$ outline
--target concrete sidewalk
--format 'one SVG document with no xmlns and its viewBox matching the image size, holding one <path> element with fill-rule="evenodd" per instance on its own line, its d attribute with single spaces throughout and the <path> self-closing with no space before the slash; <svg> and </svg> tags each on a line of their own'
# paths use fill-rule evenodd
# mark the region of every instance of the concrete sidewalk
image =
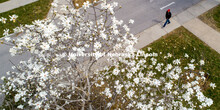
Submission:
<svg viewBox="0 0 220 110">
<path fill-rule="evenodd" d="M 215 30 L 207 25 L 197 18 L 195 18 L 193 19 L 188 22 L 184 24 L 183 25 L 183 26 L 195 35 L 200 39 L 203 41 L 219 53 L 220 53 L 220 33 Z"/>
<path fill-rule="evenodd" d="M 10 0 L 2 3 L 0 3 L 0 6 L 1 10 L 0 8 L 0 13 L 6 12 L 13 9 L 18 8 L 18 7 L 26 5 L 31 3 L 34 2 L 39 1 L 37 0 Z"/>
<path fill-rule="evenodd" d="M 197 17 L 210 9 L 220 4 L 220 0 L 205 0 L 191 7 L 179 14 L 171 18 L 171 24 L 168 25 L 164 28 L 162 28 L 162 26 L 165 21 L 164 21 L 153 26 L 136 35 L 137 38 L 138 36 L 139 41 L 135 46 L 135 48 L 140 49 L 146 46 L 163 36 L 177 28 L 181 26 L 183 26 L 199 38 L 207 44 L 214 49 L 219 53 L 220 53 L 220 33 L 216 31 L 200 20 Z"/>
</svg>

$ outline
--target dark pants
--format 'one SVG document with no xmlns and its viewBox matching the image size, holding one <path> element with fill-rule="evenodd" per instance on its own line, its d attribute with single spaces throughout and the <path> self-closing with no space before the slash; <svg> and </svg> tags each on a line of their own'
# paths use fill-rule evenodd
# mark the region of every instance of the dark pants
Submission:
<svg viewBox="0 0 220 110">
<path fill-rule="evenodd" d="M 170 21 L 171 20 L 167 19 L 163 26 L 164 28 L 168 22 L 169 25 Z"/>
</svg>

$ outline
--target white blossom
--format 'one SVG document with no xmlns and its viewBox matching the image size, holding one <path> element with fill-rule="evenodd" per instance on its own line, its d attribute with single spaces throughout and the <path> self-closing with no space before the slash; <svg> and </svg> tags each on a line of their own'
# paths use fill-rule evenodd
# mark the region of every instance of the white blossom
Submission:
<svg viewBox="0 0 220 110">
<path fill-rule="evenodd" d="M 166 83 L 165 86 L 167 89 L 172 89 L 173 85 L 170 83 Z"/>
<path fill-rule="evenodd" d="M 215 83 L 210 83 L 210 87 L 212 87 L 214 89 L 216 87 Z"/>
<path fill-rule="evenodd" d="M 39 94 L 41 97 L 46 99 L 46 97 L 47 93 L 44 91 L 40 92 Z"/>
<path fill-rule="evenodd" d="M 35 109 L 37 109 L 41 108 L 42 102 L 39 101 L 39 102 L 34 103 L 35 107 Z"/>
<path fill-rule="evenodd" d="M 208 106 L 211 106 L 213 104 L 213 100 L 209 98 L 205 98 L 207 99 L 205 101 Z"/>
<path fill-rule="evenodd" d="M 101 48 L 102 46 L 100 42 L 95 42 L 94 47 L 96 50 Z"/>
<path fill-rule="evenodd" d="M 159 80 L 155 79 L 153 81 L 153 85 L 155 85 L 157 87 L 161 85 L 161 82 Z"/>
<path fill-rule="evenodd" d="M 48 79 L 48 74 L 50 73 L 46 72 L 42 72 L 40 75 L 41 79 L 45 80 L 44 81 Z"/>
<path fill-rule="evenodd" d="M 5 24 L 7 20 L 7 18 L 5 18 L 1 17 L 0 20 L 1 22 Z"/>
<path fill-rule="evenodd" d="M 135 85 L 136 84 L 140 83 L 139 82 L 139 78 L 134 78 Z"/>
<path fill-rule="evenodd" d="M 111 91 L 110 93 L 110 88 L 105 88 L 105 95 L 109 98 L 113 97 L 112 96 Z"/>
<path fill-rule="evenodd" d="M 135 92 L 132 88 L 131 90 L 128 91 L 126 95 L 127 95 L 128 98 L 132 98 Z"/>
<path fill-rule="evenodd" d="M 24 106 L 22 105 L 20 105 L 16 108 L 23 109 Z"/>
<path fill-rule="evenodd" d="M 132 20 L 131 18 L 129 21 L 130 24 L 133 24 L 134 22 L 133 18 Z"/>
<path fill-rule="evenodd" d="M 204 65 L 205 64 L 204 60 L 200 60 L 200 65 Z"/>
<path fill-rule="evenodd" d="M 184 57 L 188 58 L 189 57 L 188 54 L 185 53 Z"/>
<path fill-rule="evenodd" d="M 173 61 L 173 64 L 179 65 L 181 63 L 180 60 L 181 59 L 177 59 Z"/>
<path fill-rule="evenodd" d="M 15 22 L 18 17 L 17 15 L 13 14 L 12 16 L 8 16 L 10 17 L 10 21 L 11 21 Z"/>
<path fill-rule="evenodd" d="M 41 46 L 42 49 L 45 50 L 49 50 L 50 46 L 48 43 L 43 42 Z"/>
<path fill-rule="evenodd" d="M 189 69 L 194 70 L 195 68 L 194 64 L 188 64 L 189 68 Z"/>
<path fill-rule="evenodd" d="M 4 29 L 3 37 L 4 36 L 9 36 L 9 29 Z"/>
</svg>

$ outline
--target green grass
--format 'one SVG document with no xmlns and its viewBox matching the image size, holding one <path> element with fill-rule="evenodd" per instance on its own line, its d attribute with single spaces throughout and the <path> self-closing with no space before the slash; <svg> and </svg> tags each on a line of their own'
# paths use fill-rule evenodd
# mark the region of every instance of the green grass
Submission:
<svg viewBox="0 0 220 110">
<path fill-rule="evenodd" d="M 40 0 L 38 1 L 24 6 L 8 11 L 9 12 L 0 13 L 0 17 L 3 17 L 8 19 L 6 24 L 2 24 L 4 23 L 0 22 L 0 37 L 4 36 L 2 35 L 4 31 L 3 30 L 7 28 L 11 30 L 14 28 L 18 26 L 20 25 L 18 24 L 31 24 L 32 22 L 33 21 L 38 19 L 42 19 L 46 18 L 48 12 L 50 8 L 50 3 L 53 1 L 51 0 Z M 18 15 L 18 17 L 15 23 L 14 23 L 11 21 L 9 21 L 9 15 L 13 15 L 14 14 Z M 9 31 L 11 32 L 13 31 Z"/>
<path fill-rule="evenodd" d="M 209 73 L 209 82 L 215 82 L 217 87 L 214 90 L 210 88 L 206 88 L 205 91 L 205 95 L 213 99 L 214 103 L 211 107 L 210 109 L 213 110 L 219 110 L 220 108 L 219 102 L 220 98 L 220 83 L 219 79 L 220 71 L 220 54 L 215 51 L 208 46 L 203 42 L 183 27 L 181 27 L 164 36 L 151 44 L 144 48 L 142 49 L 147 52 L 147 47 L 150 47 L 157 53 L 163 52 L 161 53 L 164 54 L 170 53 L 177 58 L 179 58 L 183 57 L 186 52 L 189 55 L 191 59 L 195 59 L 197 63 L 200 59 L 205 59 L 205 65 L 203 69 L 205 71 Z M 158 61 L 163 60 L 165 59 L 163 58 L 159 59 L 158 60 Z M 166 62 L 170 62 L 168 61 L 163 61 Z M 165 55 L 160 55 L 163 56 Z"/>
<path fill-rule="evenodd" d="M 10 0 L 0 0 L 0 3 L 2 3 Z"/>
<path fill-rule="evenodd" d="M 216 30 L 220 32 L 220 5 L 217 6 L 213 8 L 201 15 L 199 17 L 201 20 Z"/>
</svg>

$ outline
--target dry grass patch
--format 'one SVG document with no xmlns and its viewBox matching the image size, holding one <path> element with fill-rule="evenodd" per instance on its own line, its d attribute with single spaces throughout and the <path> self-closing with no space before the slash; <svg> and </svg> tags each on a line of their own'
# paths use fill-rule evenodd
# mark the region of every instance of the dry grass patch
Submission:
<svg viewBox="0 0 220 110">
<path fill-rule="evenodd" d="M 208 25 L 219 32 L 220 32 L 220 5 L 217 6 L 211 9 L 203 14 L 199 16 L 200 21 L 201 20 Z"/>
</svg>

